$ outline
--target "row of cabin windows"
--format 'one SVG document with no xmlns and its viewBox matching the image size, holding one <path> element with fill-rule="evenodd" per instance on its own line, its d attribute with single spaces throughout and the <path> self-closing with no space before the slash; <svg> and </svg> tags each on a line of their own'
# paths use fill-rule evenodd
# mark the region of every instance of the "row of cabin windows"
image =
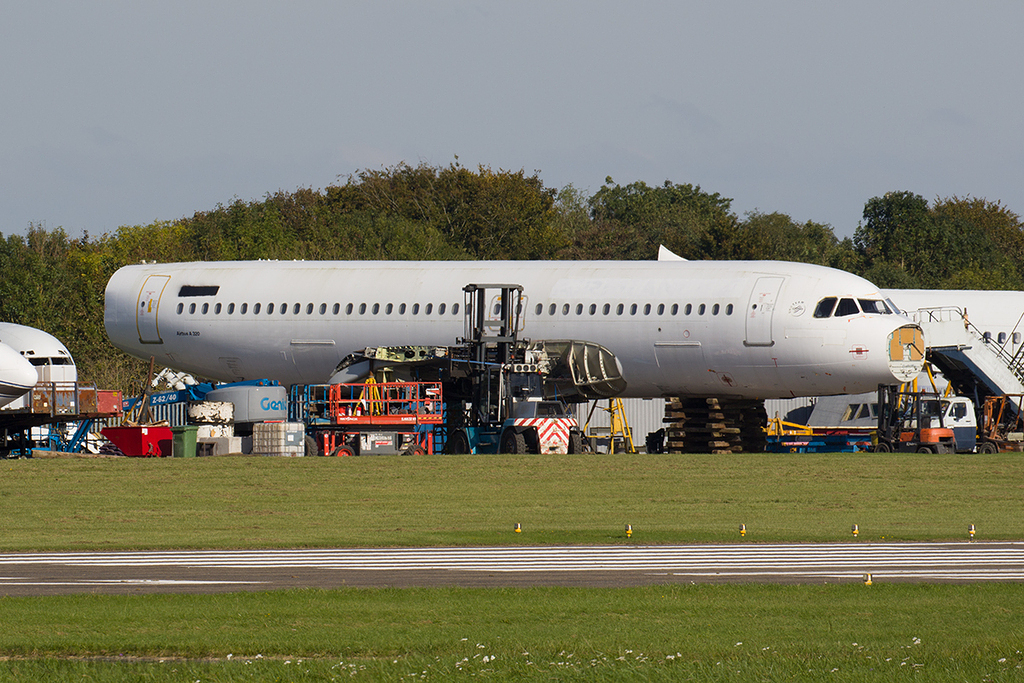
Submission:
<svg viewBox="0 0 1024 683">
<path fill-rule="evenodd" d="M 1005 344 L 1008 338 L 1008 333 L 1004 332 L 999 332 L 995 338 L 998 344 Z M 1020 332 L 1012 332 L 1012 343 L 1015 345 L 1020 345 L 1022 336 Z M 989 331 L 983 332 L 983 337 L 986 343 L 991 343 L 993 340 L 993 333 Z"/>
<path fill-rule="evenodd" d="M 581 303 L 576 303 L 575 308 L 575 315 L 583 315 L 585 310 L 592 316 L 598 314 L 598 304 L 592 303 L 586 307 Z M 653 310 L 660 316 L 666 313 L 666 304 L 659 304 L 653 309 L 652 304 L 648 303 L 642 307 L 643 315 L 651 315 Z M 600 310 L 602 315 L 611 315 L 612 307 L 611 303 L 604 303 Z M 721 304 L 715 303 L 710 308 L 712 315 L 718 316 L 723 310 Z M 559 309 L 558 304 L 552 303 L 548 305 L 548 315 L 555 316 Z M 705 315 L 708 309 L 707 305 L 702 303 L 696 306 L 697 315 Z M 564 303 L 561 307 L 561 315 L 569 315 L 573 307 L 568 303 Z M 626 309 L 624 303 L 618 303 L 614 309 L 616 315 L 623 315 Z M 684 315 L 690 316 L 695 309 L 694 304 L 687 304 L 683 307 Z M 636 315 L 640 309 L 638 304 L 634 303 L 629 306 L 629 315 Z M 670 315 L 678 315 L 680 308 L 679 304 L 673 304 L 669 307 Z M 734 305 L 730 303 L 724 306 L 725 315 L 732 315 L 734 311 Z M 537 303 L 534 311 L 538 315 L 542 315 L 544 310 L 544 304 Z"/>
<path fill-rule="evenodd" d="M 403 303 L 396 306 L 390 303 L 383 306 L 377 302 L 369 306 L 365 303 L 359 304 L 358 308 L 352 303 L 348 303 L 345 309 L 346 315 L 351 315 L 357 310 L 360 315 L 365 315 L 369 309 L 374 316 L 383 311 L 388 315 L 394 313 L 397 307 L 398 314 L 402 315 L 406 313 L 407 305 Z M 285 315 L 289 313 L 289 305 L 285 303 L 277 306 L 273 303 L 267 304 L 265 309 L 261 303 L 254 303 L 251 309 L 252 315 L 257 315 L 264 311 L 268 315 L 278 314 Z M 212 310 L 215 315 L 221 314 L 224 309 L 222 303 L 198 305 L 192 302 L 188 307 L 188 314 L 194 314 L 198 311 L 202 314 L 208 314 Z M 312 302 L 305 305 L 305 314 L 312 315 L 316 309 L 320 315 L 327 315 L 328 304 L 322 302 L 317 309 Z M 239 314 L 246 315 L 250 311 L 248 303 L 242 303 L 237 309 Z M 291 308 L 292 315 L 299 315 L 303 310 L 302 304 L 295 303 Z M 235 313 L 237 307 L 233 302 L 226 305 L 226 312 L 229 316 Z M 332 315 L 339 315 L 341 311 L 341 304 L 335 303 L 331 308 Z M 429 315 L 433 313 L 434 308 L 433 304 L 428 303 L 422 309 L 425 314 Z M 448 308 L 445 303 L 437 305 L 437 313 L 442 316 Z M 413 315 L 418 315 L 421 309 L 420 304 L 412 304 L 411 311 Z M 457 315 L 460 307 L 459 303 L 454 303 L 450 310 L 452 315 Z M 184 313 L 185 307 L 183 303 L 179 303 L 176 310 L 179 315 Z"/>
<path fill-rule="evenodd" d="M 376 303 L 369 306 L 365 303 L 358 304 L 348 303 L 345 308 L 345 315 L 352 315 L 357 309 L 359 315 L 365 315 L 369 309 L 374 316 L 383 310 L 386 315 L 392 315 L 397 308 L 398 315 L 405 315 L 408 306 L 404 303 L 395 306 L 392 302 L 384 305 Z M 285 315 L 290 311 L 294 315 L 301 314 L 303 305 L 295 302 L 290 308 L 287 302 L 279 305 L 255 303 L 251 309 L 253 315 L 258 315 L 263 311 L 268 315 L 278 314 Z M 200 313 L 206 315 L 212 310 L 215 315 L 221 314 L 223 309 L 222 303 L 204 304 L 189 303 L 188 314 Z M 709 307 L 704 303 L 696 305 L 687 304 L 683 307 L 684 315 L 690 316 L 696 309 L 697 315 L 705 315 Z M 443 315 L 449 310 L 451 315 L 458 315 L 461 304 L 455 303 L 448 307 L 445 303 L 437 304 L 437 315 Z M 655 309 L 657 315 L 665 315 L 666 304 L 658 304 L 655 308 L 649 303 L 642 306 L 643 315 L 650 315 Z M 597 315 L 598 305 L 594 302 L 586 308 L 581 302 L 574 306 L 576 315 L 583 315 L 585 309 L 592 315 Z M 312 315 L 316 309 L 320 315 L 327 315 L 328 305 L 322 302 L 317 310 L 312 302 L 305 306 L 305 314 Z M 711 314 L 717 317 L 724 309 L 719 303 L 710 305 Z M 568 302 L 561 305 L 561 315 L 568 315 L 573 308 Z M 548 307 L 548 315 L 555 316 L 560 307 L 552 302 Z M 610 315 L 612 310 L 611 303 L 604 303 L 601 309 L 602 315 Z M 629 315 L 636 315 L 641 310 L 638 304 L 634 303 L 629 306 Z M 249 303 L 242 303 L 237 310 L 242 315 L 249 313 Z M 615 315 L 623 315 L 626 309 L 624 304 L 620 303 L 615 306 Z M 672 316 L 679 314 L 680 304 L 672 304 L 668 310 Z M 425 315 L 431 315 L 434 310 L 433 304 L 429 303 L 422 308 Z M 331 309 L 332 315 L 339 315 L 342 304 L 334 303 Z M 236 310 L 235 303 L 228 303 L 225 312 L 231 316 Z M 420 304 L 416 303 L 411 306 L 411 315 L 418 315 L 421 309 Z M 733 315 L 734 305 L 730 303 L 724 306 L 725 315 Z M 535 311 L 538 316 L 544 313 L 544 304 L 537 303 Z M 185 303 L 177 303 L 177 315 L 185 312 Z M 499 305 L 495 305 L 494 314 L 500 313 Z"/>
</svg>

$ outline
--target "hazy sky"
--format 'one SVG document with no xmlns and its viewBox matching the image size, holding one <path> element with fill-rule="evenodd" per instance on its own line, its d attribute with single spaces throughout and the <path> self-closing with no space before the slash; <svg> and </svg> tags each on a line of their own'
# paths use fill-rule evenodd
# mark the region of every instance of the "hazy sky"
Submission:
<svg viewBox="0 0 1024 683">
<path fill-rule="evenodd" d="M 0 104 L 0 233 L 24 232 L 30 221 L 94 236 L 128 225 L 175 219 L 237 199 L 260 199 L 270 191 L 326 187 L 359 170 L 410 163 L 479 165 L 538 173 L 547 187 L 574 186 L 592 195 L 610 175 L 615 182 L 692 183 L 734 199 L 735 212 L 775 211 L 832 225 L 838 235 L 852 235 L 867 200 L 890 190 L 910 190 L 930 200 L 951 195 L 985 197 L 1024 214 L 1024 2 L 796 2 L 529 2 L 301 2 L 139 2 L 23 2 L 0 0 Z"/>
</svg>

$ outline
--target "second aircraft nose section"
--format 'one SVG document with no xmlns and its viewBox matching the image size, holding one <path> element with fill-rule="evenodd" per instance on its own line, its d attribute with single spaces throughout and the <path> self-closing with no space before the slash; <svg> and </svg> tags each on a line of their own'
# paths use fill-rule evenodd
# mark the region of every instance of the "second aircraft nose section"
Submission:
<svg viewBox="0 0 1024 683">
<path fill-rule="evenodd" d="M 912 381 L 924 367 L 926 349 L 923 334 L 921 327 L 915 324 L 908 324 L 895 329 L 888 337 L 888 366 L 895 379 L 900 382 L 907 382 Z"/>
</svg>

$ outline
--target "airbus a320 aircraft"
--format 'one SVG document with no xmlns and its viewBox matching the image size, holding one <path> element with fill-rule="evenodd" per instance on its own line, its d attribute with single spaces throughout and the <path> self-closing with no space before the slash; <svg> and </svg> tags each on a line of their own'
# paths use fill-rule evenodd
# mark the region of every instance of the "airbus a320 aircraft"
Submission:
<svg viewBox="0 0 1024 683">
<path fill-rule="evenodd" d="M 119 269 L 106 288 L 105 326 L 113 345 L 141 359 L 153 356 L 159 364 L 225 382 L 269 377 L 285 384 L 326 382 L 341 359 L 368 346 L 448 345 L 464 334 L 465 284 L 514 283 L 524 287 L 522 336 L 534 339 L 574 339 L 598 343 L 617 355 L 628 397 L 711 396 L 755 399 L 862 392 L 913 378 L 923 365 L 924 344 L 920 328 L 898 312 L 869 281 L 838 270 L 800 263 L 660 260 L 654 261 L 436 262 L 206 262 L 132 265 Z"/>
</svg>

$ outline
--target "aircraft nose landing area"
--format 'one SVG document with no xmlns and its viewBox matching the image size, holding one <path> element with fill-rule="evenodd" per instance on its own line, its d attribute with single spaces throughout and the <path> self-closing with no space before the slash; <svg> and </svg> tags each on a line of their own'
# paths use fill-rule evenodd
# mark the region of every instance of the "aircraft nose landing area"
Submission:
<svg viewBox="0 0 1024 683">
<path fill-rule="evenodd" d="M 94 553 L 0 553 L 0 596 L 82 593 L 205 593 L 309 587 L 318 588 L 445 585 L 485 587 L 557 585 L 562 586 L 615 587 L 669 583 L 833 583 L 862 581 L 865 574 L 871 574 L 874 582 L 1024 582 L 1024 543 L 913 543 L 905 544 L 695 545 L 667 546 L 590 546 L 392 549 L 332 549 Z"/>
</svg>

